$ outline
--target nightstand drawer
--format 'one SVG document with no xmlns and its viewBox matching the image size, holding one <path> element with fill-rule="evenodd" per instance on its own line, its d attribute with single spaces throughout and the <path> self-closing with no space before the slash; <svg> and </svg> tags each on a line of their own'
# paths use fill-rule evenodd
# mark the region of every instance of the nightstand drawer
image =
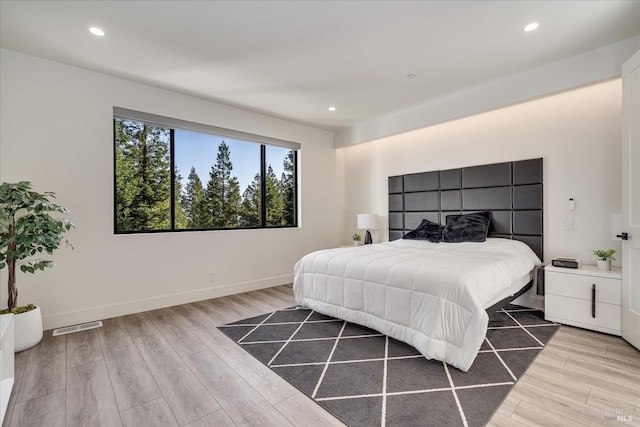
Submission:
<svg viewBox="0 0 640 427">
<path fill-rule="evenodd" d="M 570 274 L 565 274 L 547 271 L 545 275 L 545 295 L 555 295 L 585 300 L 591 305 L 592 293 L 592 286 L 596 284 L 596 301 L 621 306 L 621 281 L 616 279 L 600 277 Z"/>
<path fill-rule="evenodd" d="M 602 303 L 596 303 L 595 311 L 596 316 L 592 318 L 592 305 L 590 300 L 586 300 L 554 295 L 545 297 L 545 319 L 561 323 L 599 331 L 617 335 L 621 335 L 621 306 L 617 305 Z"/>
</svg>

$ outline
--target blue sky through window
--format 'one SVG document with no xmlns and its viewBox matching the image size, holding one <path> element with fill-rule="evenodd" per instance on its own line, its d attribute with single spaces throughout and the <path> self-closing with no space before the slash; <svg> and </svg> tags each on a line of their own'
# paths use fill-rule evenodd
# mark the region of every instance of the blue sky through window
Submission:
<svg viewBox="0 0 640 427">
<path fill-rule="evenodd" d="M 191 167 L 194 166 L 204 188 L 208 184 L 211 167 L 215 164 L 219 145 L 224 140 L 229 147 L 231 161 L 233 165 L 232 174 L 238 178 L 241 194 L 251 182 L 256 174 L 260 172 L 260 144 L 207 134 L 175 129 L 175 163 L 182 177 L 183 187 L 186 183 Z M 283 171 L 283 161 L 289 150 L 284 148 L 267 146 L 267 165 L 271 164 L 276 176 L 280 178 Z"/>
</svg>

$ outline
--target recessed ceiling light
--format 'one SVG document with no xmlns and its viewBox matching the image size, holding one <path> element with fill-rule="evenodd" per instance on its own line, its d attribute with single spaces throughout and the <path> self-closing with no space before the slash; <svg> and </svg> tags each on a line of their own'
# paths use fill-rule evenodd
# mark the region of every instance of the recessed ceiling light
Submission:
<svg viewBox="0 0 640 427">
<path fill-rule="evenodd" d="M 335 111 L 336 109 L 336 107 L 335 106 L 331 106 L 327 109 L 330 111 Z"/>
<path fill-rule="evenodd" d="M 539 23 L 535 22 L 534 22 L 525 26 L 523 30 L 526 32 L 530 32 L 535 30 L 539 27 Z"/>
<path fill-rule="evenodd" d="M 104 31 L 101 29 L 97 27 L 90 27 L 89 30 L 92 34 L 96 35 L 101 37 L 105 35 Z"/>
<path fill-rule="evenodd" d="M 405 77 L 408 79 L 413 79 L 417 77 L 417 75 L 412 73 L 410 74 L 409 74 Z"/>
</svg>

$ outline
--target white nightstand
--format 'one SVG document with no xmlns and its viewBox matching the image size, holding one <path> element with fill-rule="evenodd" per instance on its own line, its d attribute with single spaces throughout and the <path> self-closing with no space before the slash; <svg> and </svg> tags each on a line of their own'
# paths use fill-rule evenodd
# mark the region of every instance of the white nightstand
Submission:
<svg viewBox="0 0 640 427">
<path fill-rule="evenodd" d="M 616 335 L 621 335 L 621 291 L 622 269 L 613 267 L 611 271 L 600 270 L 596 266 L 584 265 L 577 269 L 555 267 L 548 265 L 545 269 L 545 319 L 557 322 Z"/>
</svg>

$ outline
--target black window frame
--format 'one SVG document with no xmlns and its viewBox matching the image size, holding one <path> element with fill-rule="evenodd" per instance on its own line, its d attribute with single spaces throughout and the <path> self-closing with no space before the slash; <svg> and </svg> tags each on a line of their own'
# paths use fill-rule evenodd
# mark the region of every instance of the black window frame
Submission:
<svg viewBox="0 0 640 427">
<path fill-rule="evenodd" d="M 298 202 L 298 161 L 301 144 L 294 142 L 218 127 L 131 110 L 119 107 L 113 107 L 113 202 L 114 234 L 141 234 L 204 231 L 298 228 L 299 221 Z M 227 137 L 260 145 L 260 226 L 255 226 L 189 228 L 176 228 L 175 213 L 175 129 L 212 135 L 219 137 Z M 150 230 L 118 230 L 117 211 L 118 200 L 117 195 L 117 166 L 116 122 L 118 119 L 131 121 L 164 128 L 169 130 L 170 183 L 170 228 Z M 292 172 L 293 180 L 293 224 L 279 225 L 267 225 L 267 178 L 266 150 L 268 146 L 286 148 L 293 152 Z"/>
</svg>

